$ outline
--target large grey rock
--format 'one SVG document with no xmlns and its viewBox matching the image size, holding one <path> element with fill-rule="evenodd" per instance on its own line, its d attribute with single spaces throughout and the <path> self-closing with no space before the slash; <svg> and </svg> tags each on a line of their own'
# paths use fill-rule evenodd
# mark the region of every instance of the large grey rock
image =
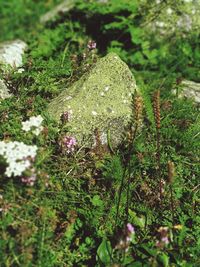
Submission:
<svg viewBox="0 0 200 267">
<path fill-rule="evenodd" d="M 66 0 L 64 1 L 60 4 L 55 7 L 51 10 L 40 17 L 40 21 L 41 23 L 45 23 L 54 19 L 60 14 L 63 14 L 67 12 L 74 7 L 75 3 L 75 0 Z"/>
<path fill-rule="evenodd" d="M 11 95 L 8 90 L 8 89 L 3 80 L 0 79 L 0 102 L 1 100 L 1 99 L 5 99 L 11 96 Z"/>
<path fill-rule="evenodd" d="M 196 103 L 200 104 L 200 83 L 192 82 L 194 81 L 183 80 L 180 87 L 178 94 L 179 98 L 180 97 L 192 98 Z"/>
<path fill-rule="evenodd" d="M 17 68 L 21 66 L 22 64 L 22 58 L 27 45 L 26 43 L 20 40 L 15 40 L 13 41 L 9 41 L 1 43 L 0 44 L 0 64 L 7 65 L 11 66 L 13 68 Z"/>
<path fill-rule="evenodd" d="M 100 132 L 102 141 L 105 144 L 107 140 L 107 132 L 110 131 L 112 142 L 114 146 L 120 143 L 122 131 L 129 121 L 131 114 L 131 106 L 132 94 L 136 89 L 136 82 L 131 72 L 126 64 L 115 53 L 111 53 L 106 56 L 98 60 L 94 67 L 89 72 L 85 74 L 76 82 L 66 89 L 56 98 L 50 103 L 48 109 L 49 113 L 54 119 L 59 120 L 62 113 L 67 112 L 73 113 L 71 119 L 68 123 L 69 127 L 69 134 L 75 136 L 79 143 L 83 145 L 90 146 L 94 145 L 94 132 L 97 127 Z"/>
</svg>

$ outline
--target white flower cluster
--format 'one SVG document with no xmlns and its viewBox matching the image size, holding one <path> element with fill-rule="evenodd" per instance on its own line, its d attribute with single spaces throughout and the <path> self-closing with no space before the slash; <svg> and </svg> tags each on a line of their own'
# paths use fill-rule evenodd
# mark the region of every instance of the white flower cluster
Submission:
<svg viewBox="0 0 200 267">
<path fill-rule="evenodd" d="M 0 141 L 0 156 L 4 157 L 8 166 L 5 173 L 8 177 L 15 176 L 20 176 L 25 170 L 31 166 L 31 161 L 33 161 L 36 155 L 37 150 L 37 146 L 33 146 L 27 145 L 22 142 L 16 142 L 18 141 L 10 142 Z"/>
<path fill-rule="evenodd" d="M 27 132 L 31 130 L 31 128 L 32 130 L 33 128 L 32 133 L 34 133 L 37 137 L 43 129 L 43 125 L 42 127 L 41 124 L 43 120 L 44 119 L 40 116 L 42 115 L 37 115 L 39 116 L 33 116 L 29 118 L 29 120 L 22 122 L 22 129 Z"/>
</svg>

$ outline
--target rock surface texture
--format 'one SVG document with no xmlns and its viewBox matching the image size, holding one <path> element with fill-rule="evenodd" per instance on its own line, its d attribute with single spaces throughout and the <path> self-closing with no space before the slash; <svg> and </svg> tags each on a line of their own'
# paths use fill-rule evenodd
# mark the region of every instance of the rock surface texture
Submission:
<svg viewBox="0 0 200 267">
<path fill-rule="evenodd" d="M 132 94 L 136 89 L 136 82 L 131 72 L 126 64 L 115 54 L 115 53 L 111 53 L 106 56 L 98 60 L 97 62 L 89 72 L 85 74 L 76 82 L 66 89 L 56 98 L 50 103 L 48 109 L 49 113 L 54 119 L 59 120 L 62 113 L 65 112 L 72 114 L 68 123 L 69 127 L 69 134 L 73 135 L 78 140 L 79 144 L 85 145 L 90 147 L 94 145 L 94 135 L 95 129 L 99 130 L 101 139 L 103 144 L 107 143 L 107 133 L 110 132 L 112 145 L 116 146 L 121 140 L 122 131 L 129 121 L 131 113 L 131 106 Z"/>
<path fill-rule="evenodd" d="M 11 96 L 11 95 L 8 90 L 8 89 L 3 80 L 0 79 L 0 102 L 1 100 L 1 99 L 5 99 Z"/>
<path fill-rule="evenodd" d="M 11 41 L 0 43 L 0 63 L 5 65 L 9 65 L 13 68 L 17 68 L 21 66 L 22 64 L 22 58 L 27 45 L 26 43 L 20 40 L 13 40 L 15 41 Z"/>
<path fill-rule="evenodd" d="M 191 98 L 198 104 L 200 104 L 200 83 L 198 83 L 191 81 L 185 80 L 183 81 L 182 81 L 180 90 L 179 95 L 181 97 Z"/>
<path fill-rule="evenodd" d="M 45 23 L 49 21 L 53 20 L 59 15 L 61 15 L 67 12 L 73 8 L 75 3 L 75 0 L 66 0 L 64 1 L 48 12 L 41 16 L 40 21 L 41 23 Z"/>
</svg>

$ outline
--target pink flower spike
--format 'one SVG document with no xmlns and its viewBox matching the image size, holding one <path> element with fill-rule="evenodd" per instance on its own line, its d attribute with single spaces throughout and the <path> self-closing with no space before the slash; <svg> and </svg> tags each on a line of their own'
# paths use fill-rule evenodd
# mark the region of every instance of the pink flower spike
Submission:
<svg viewBox="0 0 200 267">
<path fill-rule="evenodd" d="M 75 145 L 76 147 L 77 142 L 75 138 L 71 136 L 64 136 L 62 140 L 62 145 L 64 148 L 67 154 L 68 152 L 68 154 L 74 151 L 75 149 Z"/>
<path fill-rule="evenodd" d="M 96 49 L 96 42 L 91 40 L 90 40 L 87 45 L 88 49 L 91 50 Z"/>
<path fill-rule="evenodd" d="M 165 245 L 168 245 L 169 244 L 169 240 L 168 237 L 162 237 L 161 240 Z"/>
<path fill-rule="evenodd" d="M 129 223 L 128 222 L 127 227 L 128 232 L 132 234 L 135 233 L 135 230 L 133 226 L 131 226 L 133 225 Z"/>
<path fill-rule="evenodd" d="M 60 117 L 62 122 L 62 123 L 66 123 L 70 121 L 72 116 L 72 110 L 68 110 L 70 111 L 66 111 L 62 113 Z"/>
<path fill-rule="evenodd" d="M 32 174 L 29 176 L 25 176 L 21 177 L 21 182 L 28 186 L 33 186 L 35 184 L 36 180 L 37 176 L 36 178 L 36 173 L 33 171 L 35 171 L 34 167 L 33 169 L 31 169 Z"/>
</svg>

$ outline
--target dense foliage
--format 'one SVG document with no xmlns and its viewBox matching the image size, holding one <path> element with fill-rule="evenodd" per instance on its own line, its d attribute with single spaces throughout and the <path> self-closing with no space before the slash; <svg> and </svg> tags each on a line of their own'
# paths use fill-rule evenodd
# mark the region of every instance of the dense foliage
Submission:
<svg viewBox="0 0 200 267">
<path fill-rule="evenodd" d="M 75 8 L 43 26 L 39 21 L 40 16 L 60 1 L 11 0 L 0 3 L 1 41 L 20 38 L 27 42 L 29 47 L 24 59 L 24 72 L 20 73 L 14 70 L 0 72 L 0 77 L 6 81 L 13 96 L 0 102 L 0 137 L 3 143 L 14 141 L 37 146 L 37 155 L 30 170 L 14 177 L 6 177 L 5 172 L 7 165 L 3 156 L 0 160 L 0 209 L 1 213 L 0 230 L 0 266 L 114 266 L 200 266 L 200 230 L 199 195 L 200 155 L 200 128 L 199 107 L 191 100 L 178 98 L 172 91 L 178 92 L 182 79 L 200 81 L 200 52 L 199 33 L 194 26 L 187 28 L 187 24 L 170 32 L 172 23 L 178 22 L 181 14 L 189 13 L 192 3 L 169 1 L 130 1 L 126 0 L 96 1 L 77 1 Z M 87 49 L 87 43 L 92 39 L 97 43 L 96 56 L 102 56 L 111 51 L 115 51 L 130 67 L 136 78 L 140 94 L 133 95 L 133 115 L 129 125 L 123 134 L 123 143 L 117 148 L 113 148 L 111 143 L 106 150 L 98 141 L 95 149 L 83 149 L 79 146 L 63 148 L 68 140 L 62 137 L 67 135 L 68 127 L 66 121 L 62 120 L 58 123 L 50 118 L 46 111 L 47 104 L 66 87 L 76 80 L 94 64 L 91 56 Z M 33 116 L 36 129 L 39 114 L 44 119 L 38 135 L 28 129 L 27 123 L 23 128 L 21 123 Z M 164 29 L 150 30 L 156 20 L 169 16 L 171 8 L 173 15 Z"/>
</svg>

